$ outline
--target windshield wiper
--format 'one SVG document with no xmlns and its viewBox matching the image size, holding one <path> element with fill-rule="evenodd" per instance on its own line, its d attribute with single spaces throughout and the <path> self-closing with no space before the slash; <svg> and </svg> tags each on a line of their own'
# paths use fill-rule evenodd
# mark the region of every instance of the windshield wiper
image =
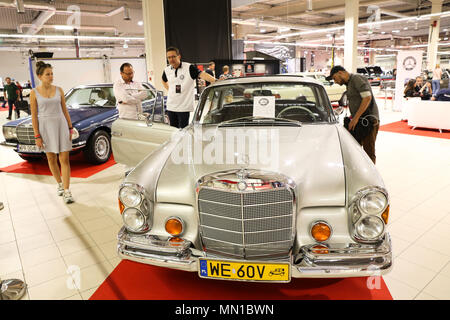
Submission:
<svg viewBox="0 0 450 320">
<path fill-rule="evenodd" d="M 299 121 L 289 119 L 281 118 L 256 117 L 254 117 L 256 116 L 246 116 L 248 117 L 243 117 L 230 120 L 219 123 L 219 126 L 227 126 L 227 125 L 243 123 L 250 122 L 254 122 L 259 124 L 276 123 L 290 123 L 294 124 L 298 126 L 302 126 L 302 123 Z"/>
</svg>

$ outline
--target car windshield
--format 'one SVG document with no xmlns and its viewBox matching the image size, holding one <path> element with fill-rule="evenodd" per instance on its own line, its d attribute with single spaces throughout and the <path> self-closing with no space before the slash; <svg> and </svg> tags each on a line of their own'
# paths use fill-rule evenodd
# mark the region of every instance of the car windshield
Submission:
<svg viewBox="0 0 450 320">
<path fill-rule="evenodd" d="M 116 103 L 112 87 L 90 87 L 86 88 L 77 88 L 71 91 L 66 98 L 66 104 L 73 108 L 82 107 L 114 107 Z"/>
<path fill-rule="evenodd" d="M 332 111 L 330 104 L 323 87 L 312 83 L 286 82 L 274 82 L 272 83 L 249 83 L 225 85 L 207 88 L 202 95 L 202 99 L 196 111 L 195 120 L 201 124 L 245 123 L 263 119 L 265 124 L 278 125 L 300 123 L 330 122 L 335 120 Z"/>
</svg>

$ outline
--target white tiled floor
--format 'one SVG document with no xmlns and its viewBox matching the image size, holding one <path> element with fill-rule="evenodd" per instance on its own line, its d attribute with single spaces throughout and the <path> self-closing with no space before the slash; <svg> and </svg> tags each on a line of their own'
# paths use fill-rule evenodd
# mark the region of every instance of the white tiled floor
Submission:
<svg viewBox="0 0 450 320">
<path fill-rule="evenodd" d="M 117 189 L 122 180 L 124 169 L 122 165 L 115 165 L 87 179 L 72 179 L 71 189 L 77 202 L 68 206 L 64 205 L 61 198 L 56 196 L 56 188 L 53 177 L 0 173 L 0 201 L 4 202 L 5 208 L 0 213 L 0 278 L 21 278 L 27 282 L 29 289 L 24 299 L 64 299 L 73 300 L 88 299 L 120 261 L 115 250 L 117 232 L 122 224 L 117 207 Z M 384 278 L 394 299 L 450 299 L 450 140 L 380 132 L 377 141 L 377 167 L 383 176 L 391 197 L 391 205 L 389 231 L 392 237 L 395 261 L 393 271 Z M 10 147 L 0 146 L 0 168 L 22 161 Z M 383 124 L 400 120 L 400 114 L 385 109 L 382 99 L 379 103 Z M 0 111 L 0 125 L 6 122 L 7 113 Z M 0 132 L 0 141 L 4 140 Z M 387 104 L 389 110 L 390 100 Z"/>
</svg>

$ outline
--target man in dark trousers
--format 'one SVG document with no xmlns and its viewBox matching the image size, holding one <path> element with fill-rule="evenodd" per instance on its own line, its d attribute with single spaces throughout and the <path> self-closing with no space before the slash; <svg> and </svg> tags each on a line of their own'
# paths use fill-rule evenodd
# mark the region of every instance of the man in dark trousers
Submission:
<svg viewBox="0 0 450 320">
<path fill-rule="evenodd" d="M 348 127 L 349 131 L 354 130 L 357 124 L 360 119 L 366 119 L 365 124 L 371 126 L 369 134 L 360 141 L 358 141 L 363 147 L 366 152 L 375 165 L 376 161 L 375 148 L 375 143 L 379 127 L 379 114 L 377 105 L 367 78 L 362 75 L 349 73 L 341 66 L 334 66 L 330 72 L 330 76 L 325 79 L 329 81 L 331 80 L 340 85 L 347 85 L 347 96 L 349 103 L 349 108 L 352 118 Z"/>
<path fill-rule="evenodd" d="M 183 128 L 187 126 L 189 121 L 190 112 L 194 111 L 194 91 L 196 79 L 200 78 L 211 83 L 215 82 L 215 78 L 203 71 L 198 70 L 198 68 L 192 64 L 182 61 L 180 53 L 178 49 L 174 47 L 170 47 L 166 50 L 166 54 L 169 65 L 164 70 L 162 77 L 162 83 L 168 92 L 167 99 L 167 108 L 170 124 L 172 127 Z"/>
<path fill-rule="evenodd" d="M 216 78 L 215 73 L 215 65 L 214 61 L 210 61 L 208 65 L 208 68 L 204 71 L 213 77 Z M 205 81 L 207 87 L 208 86 L 212 83 Z"/>
<path fill-rule="evenodd" d="M 4 87 L 4 91 L 5 101 L 7 100 L 8 101 L 9 109 L 9 113 L 7 118 L 5 119 L 10 120 L 11 120 L 12 113 L 14 105 L 16 108 L 16 114 L 18 119 L 20 117 L 19 110 L 17 110 L 17 104 L 20 92 L 20 91 L 13 81 L 12 82 L 10 77 L 6 77 L 6 83 Z"/>
</svg>

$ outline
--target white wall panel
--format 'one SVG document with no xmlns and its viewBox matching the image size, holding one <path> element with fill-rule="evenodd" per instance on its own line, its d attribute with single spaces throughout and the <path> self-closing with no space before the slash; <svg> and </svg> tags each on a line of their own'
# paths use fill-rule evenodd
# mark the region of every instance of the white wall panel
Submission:
<svg viewBox="0 0 450 320">
<path fill-rule="evenodd" d="M 110 58 L 111 70 L 111 77 L 113 82 L 120 78 L 120 66 L 126 62 L 130 63 L 133 67 L 135 73 L 134 76 L 134 81 L 139 82 L 146 82 L 148 78 L 147 75 L 147 71 L 146 62 L 144 58 L 136 58 L 122 59 Z M 162 74 L 160 76 L 155 78 L 161 78 Z"/>
<path fill-rule="evenodd" d="M 54 85 L 61 87 L 66 92 L 74 86 L 91 84 L 104 83 L 103 68 L 103 63 L 101 59 L 89 60 L 65 59 L 58 60 L 48 59 L 41 60 L 52 65 L 54 76 Z"/>
</svg>

